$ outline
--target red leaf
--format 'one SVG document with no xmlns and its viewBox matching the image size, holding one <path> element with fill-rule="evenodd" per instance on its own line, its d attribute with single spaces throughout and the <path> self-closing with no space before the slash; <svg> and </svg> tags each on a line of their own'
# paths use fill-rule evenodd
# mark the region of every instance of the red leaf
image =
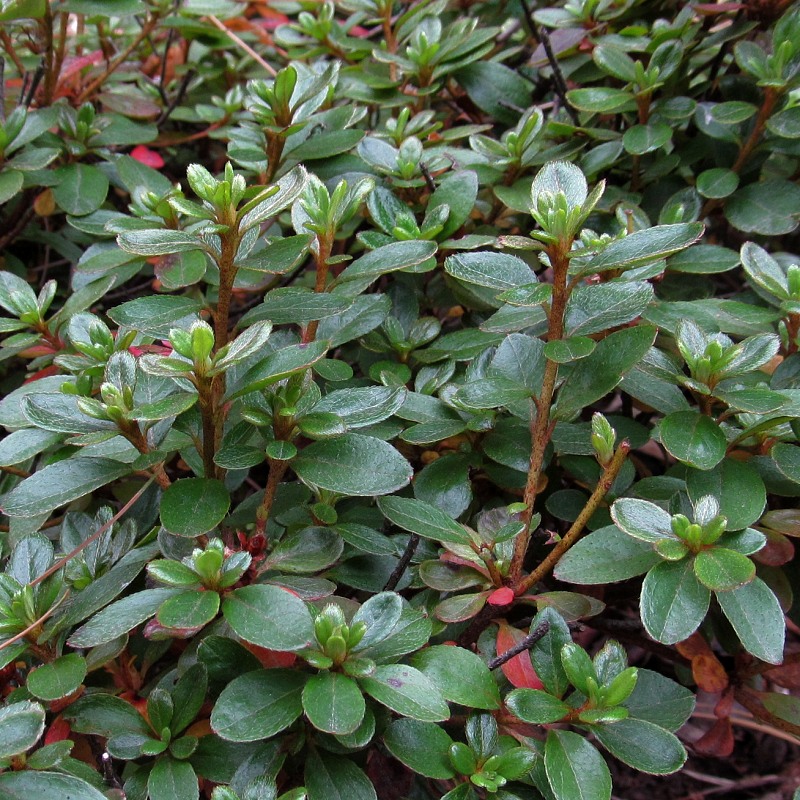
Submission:
<svg viewBox="0 0 800 800">
<path fill-rule="evenodd" d="M 47 745 L 68 739 L 71 733 L 70 724 L 60 715 L 53 720 L 46 733 L 44 739 L 44 744 Z"/>
<path fill-rule="evenodd" d="M 510 604 L 514 601 L 515 597 L 514 591 L 508 587 L 502 587 L 492 592 L 488 598 L 488 604 L 495 606 L 505 606 Z"/>
<path fill-rule="evenodd" d="M 163 167 L 165 162 L 159 153 L 142 145 L 138 145 L 131 151 L 130 156 L 141 163 L 155 169 L 159 169 Z"/>
<path fill-rule="evenodd" d="M 521 688 L 542 689 L 544 687 L 533 666 L 529 652 L 525 651 L 514 657 L 501 666 L 501 670 L 514 687 Z M 496 644 L 497 655 L 500 656 L 517 644 L 525 637 L 524 633 L 502 622 L 499 627 Z"/>
<path fill-rule="evenodd" d="M 271 650 L 257 645 L 242 641 L 242 645 L 256 657 L 265 668 L 287 668 L 293 665 L 297 657 L 295 653 Z"/>
</svg>

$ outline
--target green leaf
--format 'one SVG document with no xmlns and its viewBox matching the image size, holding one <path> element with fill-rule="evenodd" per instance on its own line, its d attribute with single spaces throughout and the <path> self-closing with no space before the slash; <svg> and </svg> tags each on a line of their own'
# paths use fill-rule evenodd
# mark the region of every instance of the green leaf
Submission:
<svg viewBox="0 0 800 800">
<path fill-rule="evenodd" d="M 754 233 L 770 236 L 778 236 L 790 233 L 796 229 L 800 221 L 800 188 L 795 183 L 785 180 L 769 180 L 750 184 L 732 195 L 725 204 L 725 213 L 728 220 L 735 228 L 746 233 Z"/>
<path fill-rule="evenodd" d="M 622 140 L 626 152 L 638 156 L 657 150 L 670 142 L 672 135 L 672 127 L 664 122 L 653 122 L 646 124 L 636 124 L 627 129 L 623 135 Z"/>
<path fill-rule="evenodd" d="M 0 758 L 8 758 L 22 753 L 34 746 L 43 733 L 45 722 L 45 710 L 39 703 L 28 701 L 22 701 L 10 704 L 0 709 Z"/>
<path fill-rule="evenodd" d="M 109 186 L 108 178 L 100 169 L 94 166 L 80 163 L 75 163 L 56 169 L 55 174 L 58 182 L 53 188 L 53 196 L 61 209 L 73 216 L 84 216 L 96 210 L 105 202 Z"/>
<path fill-rule="evenodd" d="M 529 265 L 516 256 L 493 252 L 465 252 L 446 257 L 444 265 L 445 271 L 451 276 L 465 283 L 503 291 L 521 286 L 527 286 L 535 282 L 536 278 Z"/>
<path fill-rule="evenodd" d="M 479 60 L 469 64 L 454 73 L 455 78 L 478 108 L 490 115 L 494 119 L 508 125 L 514 125 L 520 115 L 512 109 L 514 105 L 519 108 L 529 108 L 531 100 L 532 85 L 516 71 L 496 61 Z"/>
<path fill-rule="evenodd" d="M 611 800 L 611 777 L 607 766 L 599 752 L 582 736 L 570 731 L 558 730 L 549 730 L 545 744 L 544 763 L 547 779 L 557 800 Z"/>
<path fill-rule="evenodd" d="M 706 198 L 719 199 L 727 197 L 732 194 L 737 188 L 739 184 L 739 178 L 738 174 L 727 168 L 713 168 L 704 171 L 697 176 L 696 184 L 696 188 L 699 194 Z"/>
<path fill-rule="evenodd" d="M 328 733 L 342 735 L 354 732 L 360 725 L 364 716 L 366 706 L 362 693 L 354 680 L 342 674 L 330 672 L 321 672 L 309 678 L 302 692 L 302 704 L 306 715 L 313 726 L 317 729 Z"/>
<path fill-rule="evenodd" d="M 415 240 L 392 243 L 375 249 L 360 257 L 346 268 L 336 280 L 337 284 L 349 281 L 368 279 L 373 280 L 386 273 L 407 269 L 422 264 L 434 256 L 438 248 L 435 242 Z"/>
<path fill-rule="evenodd" d="M 154 228 L 152 229 L 136 229 L 120 233 L 117 237 L 117 242 L 122 250 L 138 255 L 147 256 L 159 256 L 203 249 L 203 241 L 197 236 L 181 230 Z"/>
<path fill-rule="evenodd" d="M 697 242 L 703 234 L 704 230 L 702 223 L 682 223 L 678 224 L 657 226 L 634 232 L 618 240 L 613 241 L 602 251 L 588 262 L 581 270 L 581 274 L 590 274 L 612 269 L 628 269 L 650 263 L 674 254 Z"/>
<path fill-rule="evenodd" d="M 193 768 L 187 761 L 179 761 L 167 755 L 158 759 L 150 773 L 148 780 L 148 792 L 150 800 L 196 800 L 199 796 L 199 791 L 197 778 Z"/>
<path fill-rule="evenodd" d="M 165 627 L 180 629 L 199 629 L 215 618 L 219 610 L 220 602 L 219 595 L 213 591 L 193 591 L 184 592 L 168 599 L 159 609 L 157 615 L 158 622 Z"/>
<path fill-rule="evenodd" d="M 352 649 L 355 653 L 383 641 L 391 635 L 394 628 L 401 618 L 404 606 L 401 597 L 393 592 L 379 592 L 368 599 L 356 612 L 351 621 L 351 626 L 362 621 L 367 627 L 366 632 L 359 643 Z"/>
<path fill-rule="evenodd" d="M 800 138 L 800 106 L 795 106 L 791 107 L 770 116 L 766 124 L 767 129 L 775 135 L 783 138 L 794 139 Z"/>
<path fill-rule="evenodd" d="M 595 350 L 596 344 L 594 340 L 586 336 L 571 336 L 571 337 L 547 342 L 544 347 L 544 354 L 547 359 L 554 361 L 560 364 L 564 364 L 579 360 L 588 356 Z"/>
<path fill-rule="evenodd" d="M 0 175 L 0 204 L 6 203 L 20 192 L 23 186 L 24 180 L 24 175 L 20 170 L 4 169 Z"/>
<path fill-rule="evenodd" d="M 692 559 L 685 559 L 677 562 L 666 561 L 659 564 L 649 571 L 643 583 L 640 604 L 641 619 L 647 632 L 655 639 L 665 644 L 674 644 L 687 638 L 699 627 L 706 615 L 710 601 L 710 591 L 698 581 L 694 573 Z"/>
<path fill-rule="evenodd" d="M 466 384 L 456 394 L 457 401 L 467 408 L 476 409 L 487 409 L 510 405 L 518 401 L 529 399 L 531 395 L 531 390 L 513 381 L 503 377 L 483 377 L 478 381 Z"/>
<path fill-rule="evenodd" d="M 634 327 L 614 332 L 599 342 L 592 353 L 575 364 L 559 391 L 555 409 L 555 413 L 559 419 L 568 420 L 615 388 L 625 374 L 641 360 L 650 348 L 655 338 L 656 330 L 648 325 L 638 325 Z"/>
<path fill-rule="evenodd" d="M 599 44 L 592 50 L 592 60 L 605 72 L 627 83 L 633 83 L 636 79 L 635 61 L 621 48 L 611 44 Z"/>
<path fill-rule="evenodd" d="M 355 496 L 371 496 L 387 494 L 401 488 L 409 483 L 413 474 L 411 466 L 401 454 L 388 443 L 376 438 L 357 434 L 346 434 L 335 439 L 315 442 L 303 449 L 291 465 L 298 477 L 314 486 L 344 495 Z"/>
<path fill-rule="evenodd" d="M 722 592 L 730 590 L 750 582 L 755 576 L 755 564 L 746 556 L 733 550 L 718 546 L 699 552 L 694 558 L 694 568 L 696 577 L 706 586 L 713 591 Z"/>
<path fill-rule="evenodd" d="M 226 620 L 237 634 L 247 641 L 266 648 L 281 651 L 296 651 L 312 645 L 315 640 L 311 615 L 303 601 L 294 595 L 276 586 L 265 584 L 256 584 L 236 589 L 225 597 L 222 608 Z"/>
<path fill-rule="evenodd" d="M 592 285 L 579 285 L 570 293 L 565 316 L 565 329 L 569 336 L 585 336 L 627 323 L 639 316 L 653 299 L 654 293 L 652 286 L 643 280 L 633 282 L 614 282 Z"/>
<path fill-rule="evenodd" d="M 455 774 L 449 761 L 449 749 L 453 741 L 447 733 L 438 725 L 413 719 L 398 719 L 391 723 L 384 734 L 384 744 L 392 755 L 411 770 L 426 777 L 442 780 L 451 779 Z"/>
<path fill-rule="evenodd" d="M 477 196 L 479 184 L 477 174 L 470 170 L 464 170 L 446 175 L 429 199 L 426 208 L 427 215 L 444 204 L 449 207 L 449 214 L 443 228 L 437 236 L 438 240 L 443 240 L 455 234 L 468 219 L 473 209 Z"/>
<path fill-rule="evenodd" d="M 87 670 L 86 661 L 82 656 L 75 654 L 67 654 L 30 672 L 28 676 L 26 685 L 29 692 L 41 700 L 52 701 L 68 696 L 78 689 L 86 675 Z"/>
<path fill-rule="evenodd" d="M 620 89 L 594 87 L 571 90 L 567 92 L 567 99 L 574 108 L 583 111 L 605 114 L 634 110 L 636 108 L 634 95 L 630 92 Z"/>
<path fill-rule="evenodd" d="M 612 506 L 611 515 L 618 527 L 628 535 L 646 542 L 656 543 L 664 539 L 675 539 L 671 526 L 671 515 L 651 502 L 636 498 L 620 498 Z"/>
<path fill-rule="evenodd" d="M 338 756 L 323 756 L 315 749 L 310 751 L 305 763 L 304 783 L 308 794 L 308 800 L 377 800 L 377 796 L 371 780 L 349 759 Z"/>
<path fill-rule="evenodd" d="M 399 527 L 428 539 L 440 542 L 468 545 L 471 541 L 470 536 L 464 528 L 444 512 L 429 503 L 415 499 L 396 497 L 385 497 L 378 500 L 378 507 L 388 520 Z"/>
<path fill-rule="evenodd" d="M 613 755 L 633 768 L 646 773 L 661 775 L 670 774 L 680 769 L 686 761 L 687 755 L 686 750 L 676 736 L 658 725 L 643 720 L 629 718 L 617 721 L 612 724 L 595 726 L 593 731 L 600 743 Z"/>
<path fill-rule="evenodd" d="M 104 693 L 94 693 L 85 695 L 69 706 L 64 715 L 70 721 L 72 730 L 79 733 L 92 733 L 107 738 L 126 734 L 144 736 L 153 733 L 142 715 L 128 702 L 118 697 Z"/>
<path fill-rule="evenodd" d="M 586 179 L 579 167 L 567 161 L 552 161 L 545 164 L 535 177 L 531 186 L 531 195 L 533 207 L 537 207 L 539 198 L 544 195 L 556 196 L 560 194 L 564 194 L 569 209 L 576 209 L 581 207 L 587 199 L 588 191 Z"/>
<path fill-rule="evenodd" d="M 202 303 L 189 297 L 173 296 L 149 296 L 129 301 L 109 310 L 108 315 L 117 325 L 126 327 L 157 339 L 166 338 L 173 327 L 180 327 L 183 322 L 191 322 L 202 308 Z"/>
<path fill-rule="evenodd" d="M 285 209 L 299 199 L 306 185 L 308 178 L 308 174 L 302 166 L 298 166 L 282 177 L 272 187 L 266 187 L 263 193 L 265 195 L 264 199 L 259 199 L 260 195 L 249 202 L 247 206 L 248 210 L 241 218 L 239 222 L 239 230 L 243 232 L 261 223 Z M 274 192 L 274 186 L 278 186 L 278 191 Z"/>
<path fill-rule="evenodd" d="M 714 420 L 693 410 L 670 413 L 662 420 L 659 430 L 661 441 L 667 451 L 677 459 L 699 470 L 711 470 L 725 457 L 727 442 L 725 435 Z"/>
<path fill-rule="evenodd" d="M 637 682 L 632 693 L 623 704 L 629 711 L 630 717 L 651 722 L 670 731 L 678 730 L 691 715 L 695 704 L 695 697 L 692 691 L 654 671 L 638 668 Z"/>
<path fill-rule="evenodd" d="M 317 341 L 307 344 L 299 344 L 289 345 L 271 353 L 264 359 L 249 369 L 239 382 L 239 387 L 226 398 L 232 400 L 245 394 L 265 388 L 295 373 L 305 370 L 324 357 L 329 347 L 328 341 Z"/>
<path fill-rule="evenodd" d="M 693 469 L 687 470 L 686 485 L 690 499 L 695 503 L 703 496 L 710 495 L 716 498 L 720 506 L 720 512 L 728 521 L 728 530 L 739 530 L 745 528 L 759 520 L 766 506 L 766 491 L 763 480 L 755 469 L 748 463 L 731 458 L 726 458 L 712 469 L 703 471 Z"/>
<path fill-rule="evenodd" d="M 572 546 L 559 561 L 554 571 L 555 577 L 559 580 L 572 583 L 587 585 L 610 583 L 626 580 L 644 573 L 662 560 L 650 544 L 631 537 L 611 524 L 599 529 Z"/>
<path fill-rule="evenodd" d="M 170 532 L 181 536 L 194 537 L 213 530 L 226 517 L 230 504 L 230 496 L 224 484 L 217 479 L 205 478 L 186 478 L 174 482 L 165 491 L 161 498 L 160 515 L 162 525 Z"/>
<path fill-rule="evenodd" d="M 461 454 L 446 454 L 424 467 L 416 476 L 413 486 L 416 498 L 437 507 L 455 520 L 467 510 L 472 500 L 472 486 L 469 474 L 470 463 L 468 457 Z"/>
<path fill-rule="evenodd" d="M 435 683 L 427 676 L 413 667 L 397 664 L 378 666 L 372 675 L 359 680 L 361 688 L 376 700 L 397 713 L 419 720 L 429 722 L 441 721 L 449 718 L 450 712 L 448 707 Z"/>
<path fill-rule="evenodd" d="M 492 710 L 500 707 L 500 696 L 498 688 L 486 664 L 476 655 L 462 648 L 443 645 L 436 645 L 417 652 L 410 659 L 411 665 L 419 670 L 437 686 L 445 700 L 476 709 L 485 709 Z"/>
<path fill-rule="evenodd" d="M 81 648 L 92 647 L 108 642 L 128 632 L 155 614 L 163 602 L 182 590 L 163 588 L 159 589 L 148 589 L 128 596 L 104 608 L 68 638 L 68 645 Z"/>
<path fill-rule="evenodd" d="M 782 443 L 778 443 L 771 449 L 770 454 L 778 469 L 791 481 L 795 483 L 800 483 L 800 448 L 796 445 Z"/>
<path fill-rule="evenodd" d="M 346 311 L 353 304 L 353 298 L 325 293 L 321 294 L 297 287 L 284 287 L 270 290 L 263 302 L 244 317 L 243 322 L 250 323 L 254 321 L 268 320 L 276 324 L 304 324 Z"/>
<path fill-rule="evenodd" d="M 23 481 L 3 498 L 2 504 L 4 513 L 11 517 L 34 517 L 71 502 L 131 472 L 131 466 L 108 458 L 96 458 L 85 456 L 74 456 L 44 467 Z"/>
<path fill-rule="evenodd" d="M 284 535 L 269 555 L 267 563 L 270 569 L 279 569 L 285 573 L 309 573 L 321 571 L 335 562 L 342 555 L 343 543 L 341 537 L 334 531 L 329 528 L 315 526 L 293 531 Z"/>
<path fill-rule="evenodd" d="M 35 797 L 44 800 L 95 800 L 106 800 L 105 795 L 83 780 L 73 776 L 56 772 L 48 772 L 33 770 L 27 770 L 18 772 L 6 772 L 0 775 L 0 795 L 6 800 L 28 800 Z"/>
<path fill-rule="evenodd" d="M 730 622 L 746 650 L 763 661 L 774 664 L 782 663 L 785 632 L 784 616 L 776 596 L 768 586 L 758 577 L 749 583 L 727 592 L 721 592 L 716 595 L 723 612 Z"/>
<path fill-rule="evenodd" d="M 236 678 L 225 687 L 217 700 L 211 715 L 211 726 L 215 733 L 228 741 L 241 742 L 257 741 L 271 737 L 288 727 L 303 713 L 301 694 L 307 676 L 295 671 L 280 669 L 267 669 L 248 672 Z"/>
<path fill-rule="evenodd" d="M 545 691 L 533 689 L 523 688 L 513 690 L 506 698 L 506 704 L 513 714 L 523 721 L 534 724 L 542 724 L 556 722 L 567 716 L 571 709 L 562 701 Z"/>
</svg>

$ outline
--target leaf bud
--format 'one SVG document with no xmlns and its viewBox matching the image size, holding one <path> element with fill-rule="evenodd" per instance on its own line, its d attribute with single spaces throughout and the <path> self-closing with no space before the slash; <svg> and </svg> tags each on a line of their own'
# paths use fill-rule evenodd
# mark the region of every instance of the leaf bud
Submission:
<svg viewBox="0 0 800 800">
<path fill-rule="evenodd" d="M 593 414 L 591 423 L 592 429 L 591 442 L 596 454 L 599 463 L 603 466 L 607 465 L 613 458 L 616 439 L 616 434 L 613 428 L 603 414 L 597 412 Z"/>
<path fill-rule="evenodd" d="M 604 687 L 601 692 L 602 704 L 605 706 L 615 706 L 625 701 L 632 693 L 636 685 L 638 677 L 638 670 L 634 667 L 628 667 L 615 677 L 608 686 Z"/>
<path fill-rule="evenodd" d="M 170 330 L 169 339 L 174 351 L 188 359 L 193 359 L 192 338 L 188 331 L 176 328 Z"/>
<path fill-rule="evenodd" d="M 719 515 L 703 526 L 702 537 L 702 543 L 707 545 L 715 543 L 727 529 L 727 518 L 721 515 Z"/>
<path fill-rule="evenodd" d="M 203 321 L 198 321 L 193 324 L 190 330 L 192 358 L 195 364 L 203 364 L 209 357 L 214 347 L 214 334 L 210 325 Z"/>
<path fill-rule="evenodd" d="M 327 638 L 324 649 L 325 654 L 329 656 L 335 664 L 340 664 L 345 660 L 347 653 L 347 643 L 344 635 L 344 631 L 336 631 Z"/>
<path fill-rule="evenodd" d="M 354 648 L 363 638 L 367 630 L 367 624 L 361 620 L 353 624 L 349 629 L 347 640 L 348 649 Z"/>
</svg>

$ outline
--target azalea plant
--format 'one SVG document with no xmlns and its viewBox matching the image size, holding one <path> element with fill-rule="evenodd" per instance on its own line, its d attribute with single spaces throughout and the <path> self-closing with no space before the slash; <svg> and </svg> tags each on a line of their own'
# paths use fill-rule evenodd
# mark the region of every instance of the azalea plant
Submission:
<svg viewBox="0 0 800 800">
<path fill-rule="evenodd" d="M 611 800 L 613 774 L 673 775 L 692 757 L 730 757 L 741 719 L 784 738 L 800 737 L 796 644 L 800 475 L 800 12 L 788 3 L 685 5 L 577 0 L 535 9 L 526 2 L 452 1 L 0 0 L 0 334 L 0 427 L 0 798 L 160 800 Z M 800 799 L 788 772 L 771 783 Z M 696 713 L 696 693 L 703 694 L 713 713 Z"/>
</svg>

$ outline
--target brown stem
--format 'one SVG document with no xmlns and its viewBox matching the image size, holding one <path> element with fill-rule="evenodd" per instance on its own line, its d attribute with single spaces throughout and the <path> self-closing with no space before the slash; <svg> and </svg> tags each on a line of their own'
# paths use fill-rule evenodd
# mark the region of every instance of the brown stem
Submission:
<svg viewBox="0 0 800 800">
<path fill-rule="evenodd" d="M 274 68 L 267 62 L 254 50 L 231 30 L 227 27 L 215 15 L 209 15 L 205 18 L 209 21 L 222 32 L 228 36 L 234 43 L 254 60 L 266 71 L 273 77 L 277 74 Z"/>
<path fill-rule="evenodd" d="M 12 466 L 0 466 L 0 471 L 7 474 L 23 478 L 26 478 L 30 476 L 30 473 L 22 469 Z"/>
<path fill-rule="evenodd" d="M 494 670 L 529 649 L 549 632 L 550 626 L 550 622 L 546 620 L 541 623 L 518 643 L 500 655 L 489 661 L 488 666 L 490 670 Z"/>
<path fill-rule="evenodd" d="M 519 582 L 515 588 L 515 593 L 520 596 L 550 573 L 559 560 L 578 538 L 591 517 L 599 507 L 603 499 L 612 486 L 624 463 L 630 449 L 629 443 L 625 440 L 619 446 L 611 459 L 605 466 L 602 474 L 592 494 L 584 507 L 567 532 L 548 554 L 535 570 Z"/>
<path fill-rule="evenodd" d="M 530 527 L 547 445 L 553 429 L 550 419 L 550 410 L 558 375 L 558 363 L 547 358 L 541 391 L 535 403 L 535 416 L 532 412 L 531 429 L 532 446 L 528 474 L 522 500 L 527 505 L 520 518 L 525 527 L 516 540 L 509 575 L 514 583 L 520 578 L 531 535 Z M 555 341 L 563 338 L 564 318 L 569 291 L 567 286 L 570 244 L 553 246 L 548 251 L 553 269 L 554 279 L 548 326 L 547 341 Z"/>
<path fill-rule="evenodd" d="M 325 290 L 329 268 L 327 262 L 330 257 L 333 244 L 333 236 L 320 236 L 318 239 L 318 253 L 315 263 L 316 274 L 315 287 L 315 293 L 323 293 Z M 319 324 L 319 320 L 312 320 L 308 325 L 303 332 L 301 341 L 305 344 L 314 341 Z"/>
<path fill-rule="evenodd" d="M 42 47 L 44 54 L 44 79 L 42 105 L 49 105 L 52 101 L 58 76 L 55 72 L 55 52 L 53 44 L 53 17 L 49 1 L 45 5 L 45 14 L 38 24 L 42 40 Z"/>
<path fill-rule="evenodd" d="M 776 87 L 766 87 L 764 91 L 764 98 L 750 135 L 740 149 L 735 162 L 731 167 L 732 171 L 738 174 L 742 169 L 759 143 L 769 119 L 780 96 L 780 90 Z M 701 217 L 705 217 L 713 210 L 722 205 L 723 201 L 719 199 L 708 199 L 701 210 Z"/>
<path fill-rule="evenodd" d="M 216 449 L 215 444 L 216 428 L 214 418 L 214 394 L 211 380 L 202 377 L 198 382 L 199 403 L 202 423 L 202 436 L 203 440 L 202 453 L 205 477 L 210 478 L 216 476 L 217 468 L 214 459 Z"/>
<path fill-rule="evenodd" d="M 288 461 L 278 461 L 268 457 L 269 469 L 269 473 L 262 501 L 256 512 L 256 518 L 255 535 L 261 534 L 265 534 L 267 524 L 274 499 L 279 485 L 289 466 Z"/>
<path fill-rule="evenodd" d="M 26 71 L 25 67 L 15 49 L 11 38 L 5 30 L 0 27 L 0 43 L 2 43 L 3 48 L 14 64 L 21 78 L 24 75 Z"/>
<path fill-rule="evenodd" d="M 153 14 L 146 21 L 144 25 L 131 44 L 109 63 L 104 72 L 89 84 L 78 97 L 76 102 L 80 104 L 86 101 L 107 79 L 134 51 L 146 38 L 151 33 L 158 23 L 160 19 L 159 14 Z"/>
<path fill-rule="evenodd" d="M 31 587 L 40 583 L 63 567 L 68 562 L 101 536 L 123 516 L 142 496 L 149 487 L 155 478 L 155 475 L 145 482 L 139 490 L 121 507 L 119 511 L 115 514 L 94 533 L 75 548 L 56 562 L 43 573 L 36 578 L 31 583 Z"/>
<path fill-rule="evenodd" d="M 42 623 L 46 621 L 58 608 L 70 594 L 69 588 L 45 613 L 22 631 L 10 638 L 0 643 L 0 650 L 5 649 L 20 640 L 30 637 L 29 647 L 41 660 L 46 661 L 52 660 L 53 656 L 46 650 L 40 646 L 35 641 L 41 631 Z M 35 636 L 30 635 L 35 632 Z"/>
</svg>

